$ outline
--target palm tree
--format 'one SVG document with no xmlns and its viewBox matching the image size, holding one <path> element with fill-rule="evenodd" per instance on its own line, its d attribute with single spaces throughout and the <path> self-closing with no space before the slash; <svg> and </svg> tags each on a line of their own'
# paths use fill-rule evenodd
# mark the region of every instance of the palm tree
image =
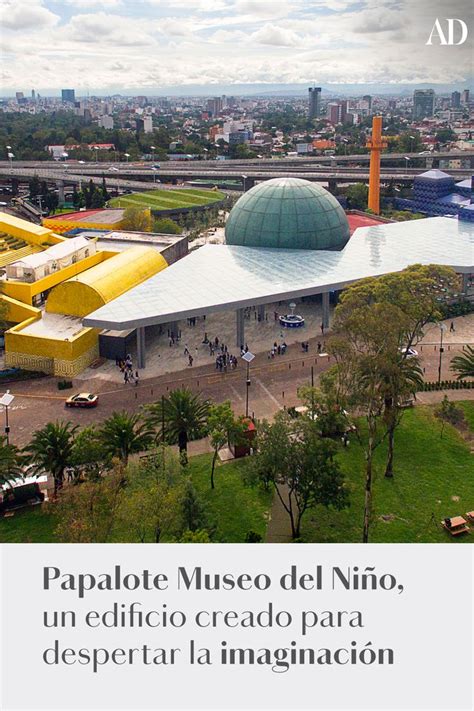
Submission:
<svg viewBox="0 0 474 711">
<path fill-rule="evenodd" d="M 5 436 L 0 436 L 0 486 L 7 484 L 14 478 L 22 475 L 21 460 L 21 456 L 16 446 L 7 443 L 7 440 Z"/>
<path fill-rule="evenodd" d="M 161 401 L 147 407 L 148 416 L 147 420 L 154 429 L 159 432 L 158 438 L 173 443 L 177 441 L 180 453 L 186 460 L 188 440 L 202 433 L 205 427 L 210 404 L 208 400 L 203 400 L 200 395 L 192 393 L 188 388 L 172 390 L 168 397 L 163 397 Z"/>
<path fill-rule="evenodd" d="M 34 432 L 30 444 L 25 447 L 27 458 L 33 465 L 32 471 L 36 473 L 46 471 L 52 474 L 54 481 L 54 494 L 56 495 L 64 480 L 64 470 L 72 463 L 73 457 L 74 436 L 77 429 L 71 422 L 50 422 L 43 428 Z"/>
<path fill-rule="evenodd" d="M 138 414 L 130 414 L 125 411 L 120 412 L 115 412 L 107 419 L 103 423 L 99 431 L 100 439 L 106 453 L 113 457 L 118 457 L 126 466 L 130 455 L 144 450 L 148 448 L 153 440 L 153 432 L 146 423 L 141 422 Z"/>
<path fill-rule="evenodd" d="M 462 380 L 469 377 L 474 377 L 474 347 L 467 345 L 462 355 L 458 355 L 453 358 L 450 365 L 451 370 L 457 373 L 457 379 Z"/>
</svg>

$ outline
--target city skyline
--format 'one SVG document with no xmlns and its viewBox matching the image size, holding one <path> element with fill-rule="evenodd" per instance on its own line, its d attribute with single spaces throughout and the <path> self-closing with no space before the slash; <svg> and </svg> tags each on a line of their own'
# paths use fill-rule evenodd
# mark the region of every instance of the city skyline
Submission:
<svg viewBox="0 0 474 711">
<path fill-rule="evenodd" d="M 219 93 L 224 87 L 242 94 L 238 87 L 249 87 L 245 93 L 252 93 L 252 87 L 304 87 L 316 85 L 331 91 L 359 85 L 361 91 L 393 86 L 394 93 L 403 85 L 412 88 L 430 84 L 434 87 L 471 85 L 472 77 L 469 42 L 453 47 L 425 46 L 435 18 L 446 16 L 445 2 L 421 0 L 414 7 L 405 0 L 326 0 L 294 0 L 290 3 L 261 0 L 132 0 L 1 0 L 3 67 L 0 79 L 0 94 L 8 95 L 33 89 L 53 96 L 65 87 L 75 87 L 77 95 L 121 93 L 149 94 L 186 93 Z M 450 9 L 450 16 L 468 19 L 470 3 L 466 0 L 455 0 Z"/>
</svg>

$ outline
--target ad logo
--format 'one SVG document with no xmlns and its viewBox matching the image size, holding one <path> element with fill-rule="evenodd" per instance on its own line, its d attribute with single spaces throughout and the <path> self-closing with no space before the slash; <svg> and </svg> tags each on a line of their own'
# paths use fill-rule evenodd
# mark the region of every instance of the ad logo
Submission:
<svg viewBox="0 0 474 711">
<path fill-rule="evenodd" d="M 445 20 L 446 26 L 444 32 L 441 22 L 437 17 L 432 29 L 426 45 L 440 44 L 441 45 L 462 45 L 466 40 L 468 36 L 468 29 L 466 24 L 463 20 L 454 18 L 448 19 Z"/>
</svg>

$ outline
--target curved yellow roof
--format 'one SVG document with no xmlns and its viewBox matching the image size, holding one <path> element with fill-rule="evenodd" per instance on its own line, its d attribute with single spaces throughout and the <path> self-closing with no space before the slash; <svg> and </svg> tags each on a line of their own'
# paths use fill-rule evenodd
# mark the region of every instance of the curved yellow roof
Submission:
<svg viewBox="0 0 474 711">
<path fill-rule="evenodd" d="M 47 300 L 46 309 L 49 312 L 81 317 L 85 316 L 121 295 L 167 267 L 167 263 L 163 256 L 153 248 L 142 246 L 134 246 L 112 257 L 73 278 L 68 280 L 57 286 L 52 290 Z"/>
</svg>

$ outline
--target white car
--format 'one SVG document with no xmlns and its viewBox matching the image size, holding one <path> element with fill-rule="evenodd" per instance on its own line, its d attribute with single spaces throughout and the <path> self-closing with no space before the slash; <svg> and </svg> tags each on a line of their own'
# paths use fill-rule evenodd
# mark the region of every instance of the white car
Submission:
<svg viewBox="0 0 474 711">
<path fill-rule="evenodd" d="M 399 349 L 401 354 L 408 358 L 418 357 L 418 351 L 415 349 L 411 347 L 408 348 L 404 347 Z"/>
</svg>

